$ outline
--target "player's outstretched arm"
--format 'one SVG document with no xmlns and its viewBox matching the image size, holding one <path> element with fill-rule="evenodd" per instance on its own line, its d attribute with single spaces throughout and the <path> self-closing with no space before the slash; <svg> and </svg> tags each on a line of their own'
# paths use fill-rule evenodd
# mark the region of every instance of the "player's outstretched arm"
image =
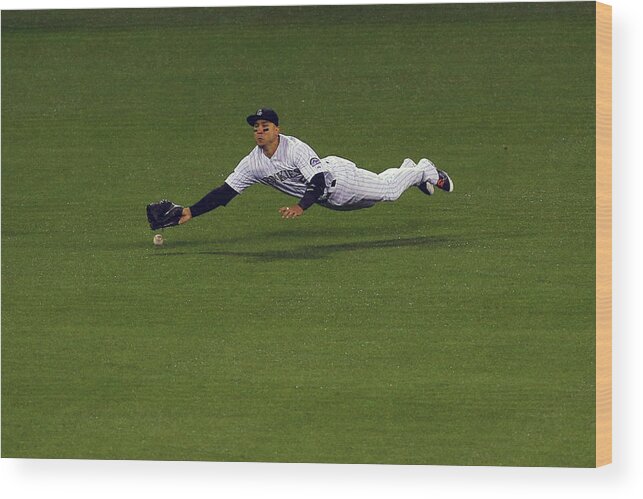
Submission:
<svg viewBox="0 0 643 499">
<path fill-rule="evenodd" d="M 189 207 L 184 207 L 181 216 L 179 220 L 179 224 L 183 224 L 194 218 L 210 211 L 220 206 L 226 206 L 238 193 L 226 183 L 225 183 L 211 191 L 196 203 Z"/>
</svg>

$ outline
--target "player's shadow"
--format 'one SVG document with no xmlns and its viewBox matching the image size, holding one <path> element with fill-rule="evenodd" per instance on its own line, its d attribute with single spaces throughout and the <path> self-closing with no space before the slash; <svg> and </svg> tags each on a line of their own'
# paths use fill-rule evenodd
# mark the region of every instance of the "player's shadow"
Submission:
<svg viewBox="0 0 643 499">
<path fill-rule="evenodd" d="M 345 252 L 410 247 L 435 246 L 453 244 L 452 238 L 421 236 L 420 237 L 387 239 L 371 241 L 362 241 L 325 245 L 318 245 L 276 250 L 252 251 L 216 250 L 199 252 L 195 254 L 230 256 L 246 258 L 255 261 L 270 262 L 274 261 L 293 260 L 323 259 L 334 253 Z"/>
</svg>

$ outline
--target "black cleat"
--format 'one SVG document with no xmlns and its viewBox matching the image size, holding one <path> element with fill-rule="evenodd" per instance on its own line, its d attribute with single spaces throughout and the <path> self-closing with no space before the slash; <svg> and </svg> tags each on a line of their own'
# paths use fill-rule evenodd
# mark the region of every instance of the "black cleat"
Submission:
<svg viewBox="0 0 643 499">
<path fill-rule="evenodd" d="M 453 192 L 454 188 L 454 183 L 446 172 L 441 170 L 437 170 L 438 172 L 439 178 L 436 184 L 436 187 L 447 192 Z"/>
</svg>

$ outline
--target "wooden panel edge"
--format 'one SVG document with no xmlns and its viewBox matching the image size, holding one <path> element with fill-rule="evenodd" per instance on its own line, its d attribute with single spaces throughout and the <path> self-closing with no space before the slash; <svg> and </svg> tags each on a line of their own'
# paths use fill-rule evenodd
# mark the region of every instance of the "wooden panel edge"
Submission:
<svg viewBox="0 0 643 499">
<path fill-rule="evenodd" d="M 612 6 L 596 2 L 596 9 L 596 467 L 612 463 L 612 275 L 612 201 L 611 196 L 612 184 Z"/>
</svg>

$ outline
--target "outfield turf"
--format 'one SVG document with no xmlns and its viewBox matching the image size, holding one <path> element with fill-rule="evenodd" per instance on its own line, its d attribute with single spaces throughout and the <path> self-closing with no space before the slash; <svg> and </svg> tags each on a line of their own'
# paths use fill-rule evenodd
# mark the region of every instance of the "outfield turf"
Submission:
<svg viewBox="0 0 643 499">
<path fill-rule="evenodd" d="M 2 457 L 555 466 L 594 466 L 595 422 L 595 289 L 594 3 L 575 3 L 2 12 Z M 282 119 L 282 132 L 304 139 L 321 155 L 339 154 L 377 172 L 398 164 L 406 157 L 429 157 L 453 176 L 456 191 L 428 197 L 413 188 L 397 202 L 347 214 L 313 207 L 300 220 L 280 220 L 277 209 L 293 200 L 265 186 L 253 187 L 226 207 L 164 232 L 166 246 L 155 249 L 145 216 L 145 204 L 163 197 L 189 205 L 220 183 L 254 144 L 244 117 L 263 105 L 276 108 Z"/>
</svg>

